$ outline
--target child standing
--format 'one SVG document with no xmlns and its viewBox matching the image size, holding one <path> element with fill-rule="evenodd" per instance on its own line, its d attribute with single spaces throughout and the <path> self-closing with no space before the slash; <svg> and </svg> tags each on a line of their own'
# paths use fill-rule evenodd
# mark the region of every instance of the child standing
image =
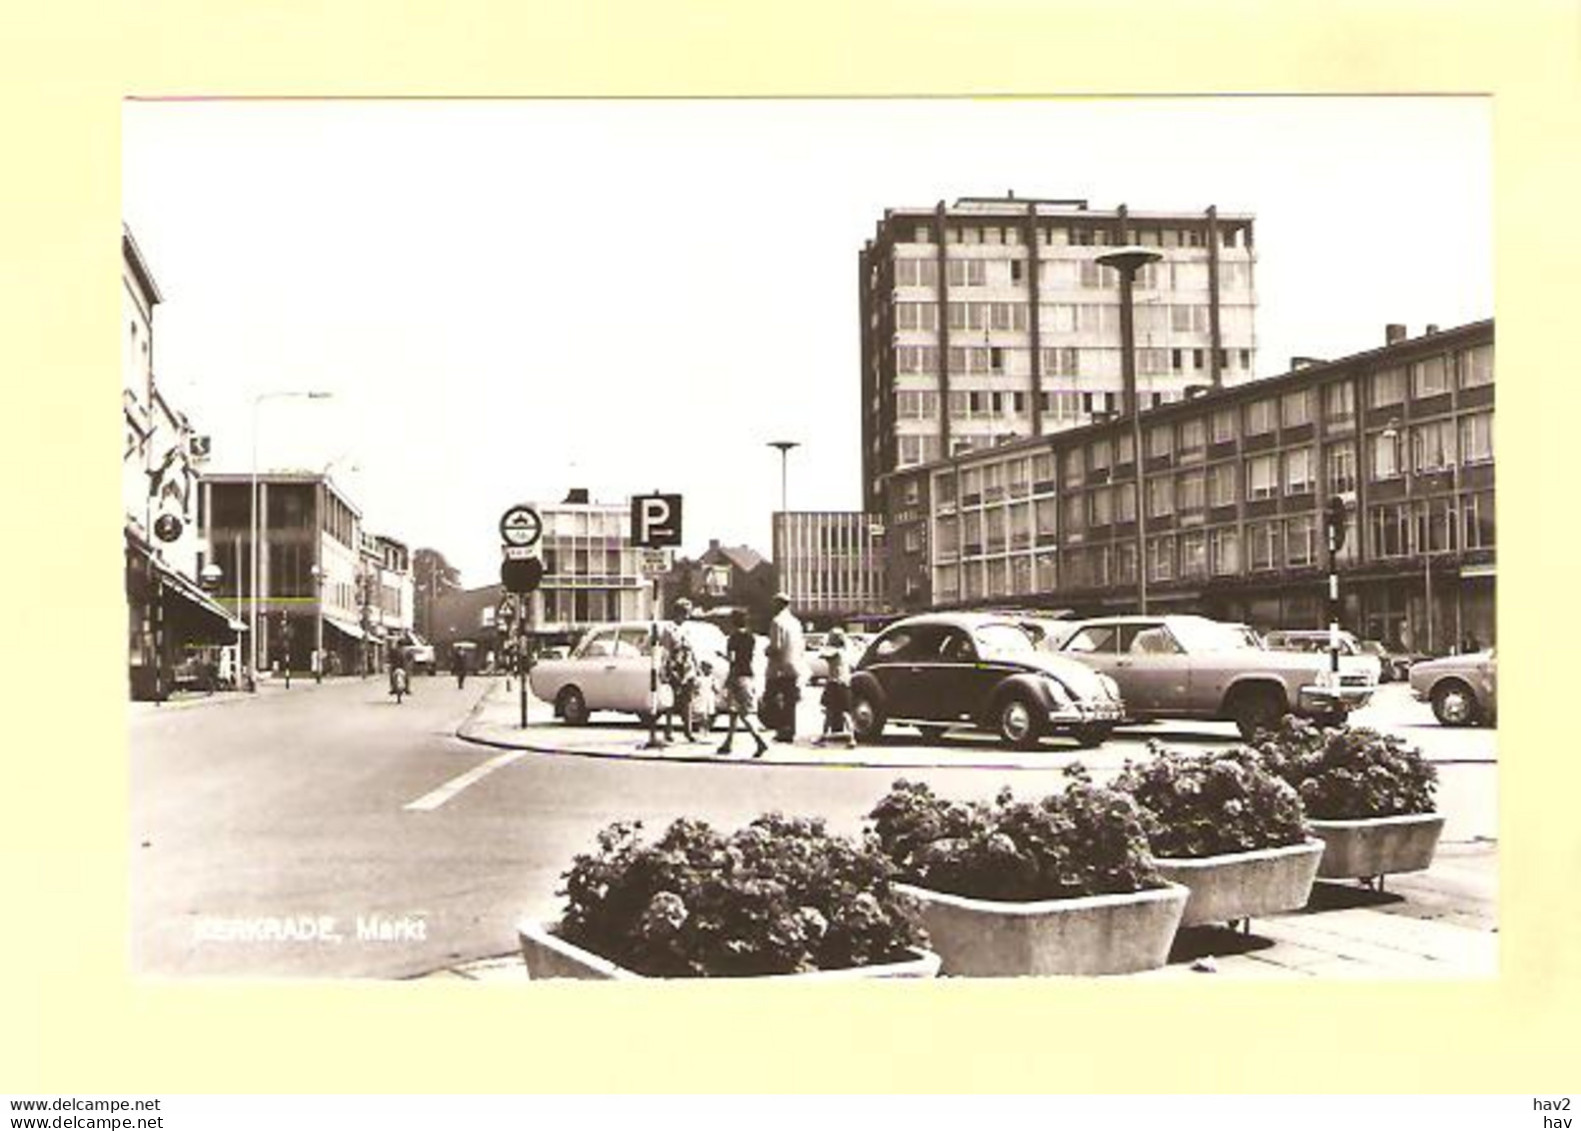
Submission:
<svg viewBox="0 0 1581 1131">
<path fill-rule="evenodd" d="M 751 715 L 756 705 L 753 664 L 757 641 L 747 626 L 746 613 L 737 609 L 732 616 L 733 630 L 727 641 L 727 656 L 729 664 L 726 688 L 727 706 L 729 714 L 727 734 L 718 751 L 721 755 L 730 753 L 738 719 L 749 736 L 754 740 L 756 747 L 753 757 L 761 758 L 768 748 L 766 743 L 752 723 Z"/>
<path fill-rule="evenodd" d="M 846 653 L 847 641 L 842 629 L 834 628 L 827 635 L 823 654 L 827 662 L 828 674 L 821 700 L 824 711 L 824 732 L 819 740 L 820 745 L 833 741 L 843 741 L 847 747 L 854 747 L 856 743 L 850 713 L 850 664 Z"/>
</svg>

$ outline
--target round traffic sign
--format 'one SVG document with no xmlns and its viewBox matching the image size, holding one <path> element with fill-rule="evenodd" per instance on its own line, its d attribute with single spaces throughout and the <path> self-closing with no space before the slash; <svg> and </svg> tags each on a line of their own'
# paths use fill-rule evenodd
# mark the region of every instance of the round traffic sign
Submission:
<svg viewBox="0 0 1581 1131">
<path fill-rule="evenodd" d="M 529 547 L 537 543 L 542 533 L 542 521 L 537 511 L 528 506 L 518 504 L 505 512 L 500 521 L 500 533 L 503 541 L 510 546 Z"/>
</svg>

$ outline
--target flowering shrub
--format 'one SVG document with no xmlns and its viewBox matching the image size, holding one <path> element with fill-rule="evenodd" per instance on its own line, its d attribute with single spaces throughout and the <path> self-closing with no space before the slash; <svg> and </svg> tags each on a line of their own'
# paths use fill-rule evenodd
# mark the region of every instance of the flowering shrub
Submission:
<svg viewBox="0 0 1581 1131">
<path fill-rule="evenodd" d="M 859 966 L 910 958 L 908 949 L 926 944 L 913 901 L 892 889 L 890 861 L 870 847 L 826 834 L 822 820 L 792 819 L 769 813 L 727 837 L 699 820 L 677 820 L 654 844 L 639 841 L 640 823 L 613 823 L 599 834 L 596 853 L 576 855 L 559 893 L 568 900 L 557 934 L 632 971 L 654 977 L 767 975 Z"/>
<path fill-rule="evenodd" d="M 1301 844 L 1306 840 L 1303 807 L 1295 790 L 1270 771 L 1256 751 L 1240 748 L 1198 755 L 1168 752 L 1155 742 L 1149 744 L 1153 760 L 1139 765 L 1128 760 L 1114 787 L 1130 794 L 1144 811 L 1152 853 L 1157 857 L 1194 858 Z"/>
<path fill-rule="evenodd" d="M 1072 767 L 1072 780 L 1063 792 L 1035 802 L 1016 802 L 1007 787 L 991 802 L 958 803 L 937 798 L 927 785 L 899 779 L 869 815 L 878 844 L 908 882 L 933 890 L 977 899 L 1022 902 L 1133 892 L 1163 886 L 1149 858 L 1146 834 L 1139 812 L 1128 796 L 1092 785 L 1080 767 Z"/>
<path fill-rule="evenodd" d="M 1437 769 L 1401 739 L 1364 728 L 1343 727 L 1326 730 L 1303 720 L 1287 718 L 1277 732 L 1261 736 L 1256 745 L 1270 769 L 1299 792 L 1306 814 L 1321 819 L 1357 819 L 1434 812 Z"/>
</svg>

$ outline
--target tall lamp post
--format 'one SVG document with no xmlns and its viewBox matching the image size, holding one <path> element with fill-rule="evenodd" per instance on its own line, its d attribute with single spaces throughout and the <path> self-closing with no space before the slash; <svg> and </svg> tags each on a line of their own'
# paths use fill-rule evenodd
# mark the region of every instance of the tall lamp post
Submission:
<svg viewBox="0 0 1581 1131">
<path fill-rule="evenodd" d="M 310 574 L 314 582 L 315 596 L 315 620 L 313 666 L 313 672 L 316 683 L 321 683 L 324 674 L 323 635 L 324 620 L 323 609 L 323 591 L 325 579 L 325 570 L 316 562 L 310 568 Z"/>
<path fill-rule="evenodd" d="M 257 394 L 252 401 L 252 458 L 250 488 L 251 568 L 251 590 L 249 623 L 251 635 L 252 671 L 257 672 L 261 656 L 259 625 L 259 604 L 265 590 L 260 573 L 262 558 L 260 542 L 268 523 L 259 511 L 258 450 L 260 408 L 264 401 L 275 399 L 298 398 L 317 400 L 330 398 L 331 394 L 325 391 L 279 390 Z"/>
<path fill-rule="evenodd" d="M 1147 613 L 1147 557 L 1145 465 L 1140 419 L 1141 409 L 1136 377 L 1134 317 L 1134 278 L 1140 267 L 1163 258 L 1160 252 L 1142 246 L 1126 245 L 1098 257 L 1096 262 L 1116 269 L 1120 275 L 1121 304 L 1122 376 L 1127 412 L 1131 418 L 1135 468 L 1137 540 L 1137 596 L 1139 613 Z"/>
<path fill-rule="evenodd" d="M 767 446 L 779 450 L 781 457 L 781 524 L 785 532 L 783 536 L 784 541 L 788 543 L 788 457 L 791 450 L 799 446 L 799 442 L 787 440 L 769 441 Z M 785 560 L 788 556 L 788 545 L 782 549 L 774 546 L 775 569 L 779 575 L 780 587 L 784 589 L 786 582 L 783 573 Z"/>
</svg>

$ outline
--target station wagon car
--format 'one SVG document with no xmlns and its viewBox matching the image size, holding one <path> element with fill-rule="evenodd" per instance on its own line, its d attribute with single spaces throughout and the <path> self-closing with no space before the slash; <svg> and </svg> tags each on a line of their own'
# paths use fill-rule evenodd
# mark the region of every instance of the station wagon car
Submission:
<svg viewBox="0 0 1581 1131">
<path fill-rule="evenodd" d="M 853 673 L 851 711 L 857 738 L 866 742 L 878 738 L 888 722 L 914 726 L 929 740 L 955 729 L 984 729 L 995 733 L 1007 744 L 1030 749 L 1047 733 L 1064 731 L 1085 747 L 1100 744 L 1124 716 L 1124 706 L 1113 681 L 1069 659 L 1038 650 L 1027 633 L 1014 622 L 991 615 L 962 613 L 915 615 L 890 626 L 872 642 Z"/>
<path fill-rule="evenodd" d="M 1414 699 L 1429 701 L 1439 722 L 1448 726 L 1465 726 L 1482 722 L 1495 723 L 1497 710 L 1496 652 L 1488 650 L 1421 661 L 1410 667 L 1409 680 Z"/>
<path fill-rule="evenodd" d="M 1273 727 L 1288 712 L 1328 722 L 1342 720 L 1348 712 L 1367 703 L 1373 688 L 1336 685 L 1325 655 L 1252 648 L 1240 627 L 1190 615 L 1122 616 L 1081 621 L 1061 652 L 1110 676 L 1118 685 L 1132 719 L 1185 718 L 1233 721 L 1248 740 L 1259 730 Z"/>
</svg>

